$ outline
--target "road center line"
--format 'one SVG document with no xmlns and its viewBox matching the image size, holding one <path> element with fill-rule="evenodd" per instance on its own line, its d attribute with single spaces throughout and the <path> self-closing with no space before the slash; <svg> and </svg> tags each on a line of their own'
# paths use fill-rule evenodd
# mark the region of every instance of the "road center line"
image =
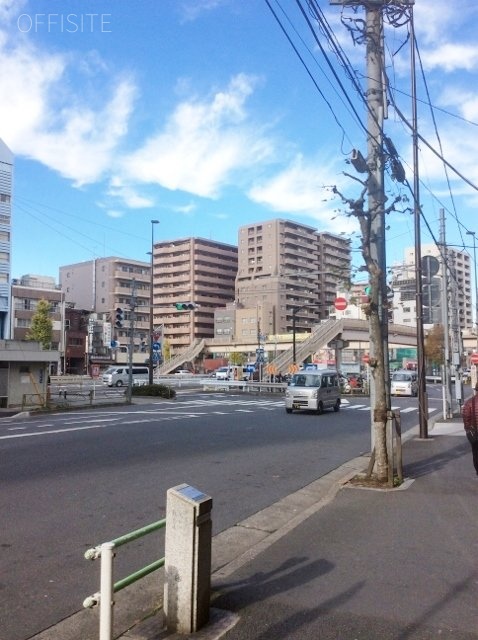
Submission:
<svg viewBox="0 0 478 640">
<path fill-rule="evenodd" d="M 111 425 L 101 425 L 93 425 L 77 427 L 73 427 L 68 429 L 61 429 L 29 433 L 15 434 L 10 435 L 0 436 L 0 440 L 7 439 L 21 438 L 25 437 L 42 436 L 48 434 L 68 433 L 74 431 L 87 430 L 103 428 L 110 426 Z"/>
</svg>

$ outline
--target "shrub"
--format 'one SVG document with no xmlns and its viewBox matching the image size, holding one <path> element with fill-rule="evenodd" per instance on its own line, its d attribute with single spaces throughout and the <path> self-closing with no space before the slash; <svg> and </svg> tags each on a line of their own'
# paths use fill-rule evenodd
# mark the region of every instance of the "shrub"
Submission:
<svg viewBox="0 0 478 640">
<path fill-rule="evenodd" d="M 150 385 L 137 386 L 133 386 L 132 391 L 132 396 L 149 396 L 160 397 L 164 398 L 171 399 L 176 397 L 176 391 L 172 388 L 166 385 L 162 384 L 154 384 Z"/>
</svg>

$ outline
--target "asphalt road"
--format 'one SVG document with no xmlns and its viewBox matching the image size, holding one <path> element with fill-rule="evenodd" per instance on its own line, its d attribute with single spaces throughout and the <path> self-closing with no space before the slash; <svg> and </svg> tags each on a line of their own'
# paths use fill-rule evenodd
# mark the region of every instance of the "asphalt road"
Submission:
<svg viewBox="0 0 478 640">
<path fill-rule="evenodd" d="M 80 609 L 83 598 L 98 590 L 98 565 L 82 559 L 85 549 L 164 517 L 166 489 L 186 482 L 213 496 L 213 525 L 215 534 L 315 480 L 347 460 L 370 450 L 370 413 L 367 399 L 348 398 L 340 413 L 328 412 L 320 416 L 302 413 L 285 414 L 282 395 L 260 396 L 186 393 L 173 401 L 161 401 L 126 407 L 93 410 L 0 421 L 0 466 L 2 529 L 1 539 L 0 640 L 24 640 Z M 154 535 L 122 548 L 117 561 L 117 579 L 163 555 L 161 535 Z M 399 398 L 392 403 L 402 409 L 402 427 L 405 431 L 417 423 L 416 399 Z M 430 411 L 440 403 L 430 398 Z"/>
</svg>

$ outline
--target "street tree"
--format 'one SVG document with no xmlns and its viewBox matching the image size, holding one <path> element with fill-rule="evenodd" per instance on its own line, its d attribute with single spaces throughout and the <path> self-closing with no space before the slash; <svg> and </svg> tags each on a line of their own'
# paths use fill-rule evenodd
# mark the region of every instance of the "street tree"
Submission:
<svg viewBox="0 0 478 640">
<path fill-rule="evenodd" d="M 162 350 L 163 360 L 166 362 L 170 360 L 171 358 L 171 344 L 169 339 L 165 338 L 163 341 L 163 345 Z"/>
<path fill-rule="evenodd" d="M 242 353 L 238 352 L 232 352 L 230 355 L 229 359 L 229 363 L 232 365 L 236 365 L 241 366 L 245 364 L 247 360 L 246 355 Z"/>
<path fill-rule="evenodd" d="M 389 464 L 387 451 L 386 432 L 388 414 L 387 387 L 388 371 L 385 370 L 385 357 L 384 346 L 387 342 L 384 338 L 384 318 L 388 318 L 388 301 L 383 295 L 384 269 L 385 265 L 381 263 L 380 254 L 376 248 L 378 239 L 373 229 L 373 220 L 379 215 L 385 215 L 395 210 L 395 206 L 402 198 L 398 195 L 388 208 L 383 208 L 383 202 L 368 199 L 369 204 L 366 208 L 366 198 L 369 188 L 370 176 L 368 181 L 361 181 L 356 177 L 346 173 L 345 175 L 360 183 L 362 187 L 361 193 L 357 199 L 347 198 L 334 186 L 333 191 L 348 208 L 346 215 L 356 217 L 359 223 L 361 232 L 361 244 L 360 248 L 364 263 L 364 269 L 368 274 L 370 288 L 368 302 L 363 306 L 363 310 L 369 321 L 370 341 L 374 348 L 374 353 L 369 362 L 370 371 L 374 381 L 375 397 L 375 403 L 373 409 L 373 429 L 374 451 L 377 481 L 385 483 L 389 478 Z"/>
<path fill-rule="evenodd" d="M 31 326 L 26 335 L 26 340 L 36 341 L 40 343 L 43 349 L 50 349 L 51 347 L 53 330 L 53 323 L 50 315 L 51 307 L 50 303 L 47 300 L 43 299 L 38 302 L 36 310 L 32 317 Z"/>
<path fill-rule="evenodd" d="M 425 341 L 425 355 L 429 364 L 435 367 L 444 364 L 444 327 L 440 324 L 436 324 L 429 332 Z"/>
</svg>

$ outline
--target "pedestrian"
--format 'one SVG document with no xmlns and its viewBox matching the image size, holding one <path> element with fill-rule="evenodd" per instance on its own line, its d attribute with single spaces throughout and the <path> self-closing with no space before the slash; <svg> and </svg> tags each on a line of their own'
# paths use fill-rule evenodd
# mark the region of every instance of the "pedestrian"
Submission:
<svg viewBox="0 0 478 640">
<path fill-rule="evenodd" d="M 473 459 L 473 464 L 478 477 L 478 392 L 478 381 L 474 388 L 475 393 L 472 398 L 469 398 L 465 403 L 462 410 L 462 414 L 465 432 L 471 446 Z"/>
</svg>

